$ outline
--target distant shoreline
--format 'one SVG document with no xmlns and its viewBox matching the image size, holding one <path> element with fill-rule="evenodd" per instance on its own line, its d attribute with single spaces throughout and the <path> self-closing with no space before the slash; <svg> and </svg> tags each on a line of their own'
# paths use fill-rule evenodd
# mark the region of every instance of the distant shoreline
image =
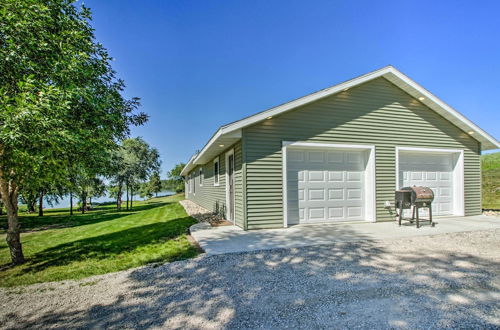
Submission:
<svg viewBox="0 0 500 330">
<path fill-rule="evenodd" d="M 65 196 L 56 203 L 50 204 L 48 202 L 45 198 L 44 201 L 44 206 L 43 208 L 48 210 L 50 209 L 69 208 L 70 206 L 69 195 Z M 102 197 L 96 198 L 92 198 L 92 203 L 94 205 L 107 203 L 116 202 L 116 199 L 110 197 L 107 195 Z M 176 193 L 173 191 L 163 191 L 158 193 L 158 197 L 165 197 L 170 196 Z M 143 201 L 148 199 L 146 198 L 142 198 L 138 195 L 134 195 L 134 201 Z M 80 201 L 78 197 L 73 196 L 73 206 L 76 207 L 79 201 Z M 126 196 L 122 196 L 122 200 L 126 203 Z M 25 204 L 18 204 L 21 205 L 27 205 Z M 151 197 L 155 199 L 155 196 Z M 37 205 L 38 208 L 38 202 Z"/>
</svg>

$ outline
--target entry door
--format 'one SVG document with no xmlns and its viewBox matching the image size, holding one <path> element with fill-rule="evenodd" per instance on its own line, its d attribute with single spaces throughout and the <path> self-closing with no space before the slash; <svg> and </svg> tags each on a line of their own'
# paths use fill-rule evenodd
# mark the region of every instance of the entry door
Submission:
<svg viewBox="0 0 500 330">
<path fill-rule="evenodd" d="M 228 175 L 228 194 L 229 200 L 227 201 L 228 205 L 228 219 L 234 222 L 235 217 L 234 204 L 234 199 L 235 195 L 234 188 L 234 154 L 230 154 L 228 157 L 228 169 L 227 167 Z"/>
<path fill-rule="evenodd" d="M 453 194 L 454 190 L 453 173 L 453 156 L 449 154 L 406 152 L 401 152 L 399 156 L 399 186 L 402 187 L 417 185 L 415 186 L 426 186 L 432 189 L 435 195 L 435 198 L 432 204 L 433 215 L 449 215 L 453 213 L 454 198 Z"/>
<path fill-rule="evenodd" d="M 364 190 L 364 181 L 366 162 L 365 152 L 355 151 L 331 150 L 290 148 L 287 157 L 287 188 L 288 210 L 288 220 L 289 224 L 300 223 L 327 222 L 364 220 L 365 211 Z"/>
</svg>

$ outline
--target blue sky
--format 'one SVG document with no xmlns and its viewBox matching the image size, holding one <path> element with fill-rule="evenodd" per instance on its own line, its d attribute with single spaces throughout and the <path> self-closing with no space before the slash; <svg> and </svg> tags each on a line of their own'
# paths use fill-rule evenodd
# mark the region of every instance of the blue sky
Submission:
<svg viewBox="0 0 500 330">
<path fill-rule="evenodd" d="M 163 161 L 162 177 L 177 162 L 186 162 L 196 149 L 200 149 L 219 126 L 273 106 L 357 76 L 389 64 L 393 65 L 449 104 L 496 138 L 500 139 L 500 22 L 498 18 L 500 2 L 494 1 L 265 1 L 193 1 L 86 0 L 85 4 L 92 8 L 97 38 L 115 59 L 114 66 L 127 85 L 126 95 L 141 97 L 143 110 L 151 116 L 149 124 L 133 130 L 133 135 L 143 137 L 160 151 Z"/>
</svg>

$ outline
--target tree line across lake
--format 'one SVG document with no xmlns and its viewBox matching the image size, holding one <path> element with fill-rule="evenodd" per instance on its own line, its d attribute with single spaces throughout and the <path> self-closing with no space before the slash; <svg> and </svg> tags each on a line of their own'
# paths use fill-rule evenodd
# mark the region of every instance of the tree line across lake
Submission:
<svg viewBox="0 0 500 330">
<path fill-rule="evenodd" d="M 56 204 L 65 197 L 69 197 L 70 206 L 69 212 L 72 216 L 74 202 L 78 200 L 78 211 L 84 213 L 88 210 L 93 198 L 98 198 L 107 195 L 116 200 L 117 209 L 121 209 L 122 203 L 126 205 L 126 209 L 132 206 L 132 195 L 138 195 L 149 198 L 161 191 L 167 186 L 166 181 L 162 184 L 160 177 L 160 156 L 157 149 L 151 147 L 141 138 L 125 139 L 112 154 L 109 162 L 103 163 L 100 171 L 90 174 L 85 171 L 77 171 L 69 173 L 69 177 L 62 177 L 58 182 L 51 181 L 39 186 L 27 186 L 19 191 L 19 202 L 24 204 L 28 213 L 38 212 L 38 216 L 43 216 L 44 201 L 51 205 Z M 2 204 L 0 201 L 0 214 L 2 214 Z"/>
</svg>

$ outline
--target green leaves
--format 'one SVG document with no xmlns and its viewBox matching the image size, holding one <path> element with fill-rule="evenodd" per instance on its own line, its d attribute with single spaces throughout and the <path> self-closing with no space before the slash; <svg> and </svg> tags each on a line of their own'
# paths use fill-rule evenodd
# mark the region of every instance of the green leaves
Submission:
<svg viewBox="0 0 500 330">
<path fill-rule="evenodd" d="M 149 178 L 152 173 L 158 171 L 161 164 L 159 156 L 158 150 L 149 146 L 142 138 L 138 137 L 124 140 L 119 151 L 120 156 L 119 165 L 120 169 L 119 171 L 126 181 L 131 183 L 143 181 Z"/>
<path fill-rule="evenodd" d="M 184 181 L 181 175 L 182 170 L 185 166 L 185 164 L 184 163 L 180 163 L 175 165 L 173 169 L 168 172 L 167 173 L 167 185 L 169 189 L 173 189 L 177 192 L 183 192 L 184 190 Z"/>
<path fill-rule="evenodd" d="M 140 106 L 138 98 L 125 99 L 122 94 L 125 84 L 116 77 L 108 52 L 102 45 L 96 42 L 92 26 L 90 10 L 84 6 L 76 7 L 73 0 L 1 0 L 0 5 L 0 95 L 0 187 L 7 187 L 9 182 L 25 191 L 37 191 L 48 186 L 71 186 L 70 181 L 73 171 L 78 170 L 84 177 L 94 179 L 103 174 L 109 174 L 112 151 L 117 148 L 117 142 L 127 137 L 129 133 L 129 125 L 141 125 L 147 121 L 147 114 L 134 112 Z"/>
<path fill-rule="evenodd" d="M 64 0 L 49 1 L 37 0 L 27 1 L 3 0 L 0 4 L 0 76 L 2 83 L 0 90 L 0 142 L 5 150 L 5 157 L 0 158 L 0 166 L 13 170 L 5 173 L 12 173 L 17 180 L 32 181 L 33 175 L 37 177 L 59 173 L 63 176 L 70 165 L 79 162 L 88 167 L 96 168 L 96 161 L 106 167 L 104 160 L 109 159 L 110 150 L 116 147 L 116 141 L 123 139 L 129 134 L 129 125 L 143 125 L 147 120 L 147 114 L 134 112 L 140 104 L 138 98 L 126 99 L 121 96 L 125 82 L 116 78 L 107 50 L 96 41 L 90 23 L 91 17 L 90 10 L 83 6 L 77 8 L 72 1 Z"/>
</svg>

